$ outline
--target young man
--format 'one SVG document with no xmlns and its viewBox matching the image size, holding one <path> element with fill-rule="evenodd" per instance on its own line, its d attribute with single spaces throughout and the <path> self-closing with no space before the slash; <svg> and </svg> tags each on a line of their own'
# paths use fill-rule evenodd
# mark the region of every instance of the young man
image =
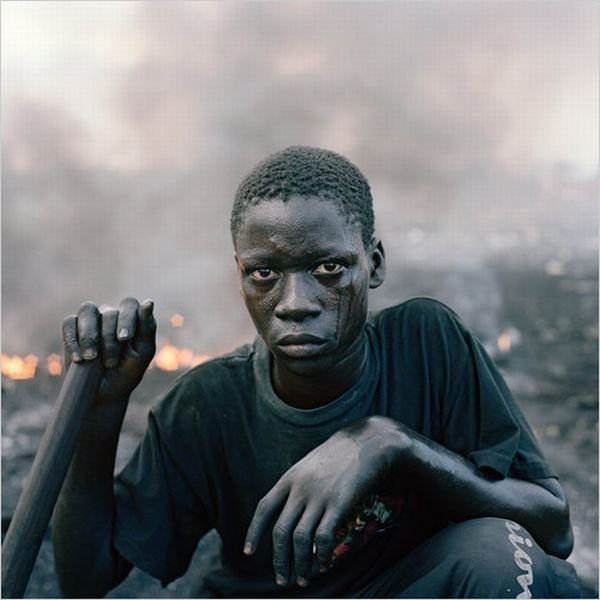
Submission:
<svg viewBox="0 0 600 600">
<path fill-rule="evenodd" d="M 207 575 L 203 585 L 213 596 L 502 597 L 576 597 L 579 591 L 573 568 L 564 561 L 573 546 L 568 506 L 560 486 L 502 378 L 479 343 L 450 309 L 431 299 L 415 299 L 368 317 L 367 292 L 383 283 L 385 268 L 383 244 L 374 236 L 370 186 L 357 168 L 340 155 L 316 148 L 292 147 L 265 159 L 244 179 L 235 197 L 231 227 L 243 299 L 259 334 L 254 342 L 193 369 L 178 379 L 149 417 L 147 433 L 126 469 L 112 484 L 115 450 L 128 399 L 155 353 L 153 303 L 125 299 L 118 310 L 86 303 L 63 323 L 65 349 L 75 362 L 101 357 L 106 368 L 99 396 L 90 413 L 55 513 L 54 532 L 58 574 L 66 595 L 99 596 L 118 583 L 135 564 L 166 584 L 185 572 L 200 537 L 215 527 L 223 540 L 222 567 Z"/>
</svg>

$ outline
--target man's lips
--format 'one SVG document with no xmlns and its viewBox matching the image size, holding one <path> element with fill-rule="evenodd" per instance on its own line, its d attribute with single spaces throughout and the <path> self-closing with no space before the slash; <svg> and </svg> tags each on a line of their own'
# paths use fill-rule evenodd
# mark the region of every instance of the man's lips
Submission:
<svg viewBox="0 0 600 600">
<path fill-rule="evenodd" d="M 292 358 L 308 358 L 316 355 L 322 352 L 322 348 L 326 341 L 325 339 L 310 334 L 302 333 L 300 334 L 288 334 L 279 339 L 276 344 L 280 352 Z"/>
<path fill-rule="evenodd" d="M 326 340 L 317 336 L 305 333 L 300 333 L 298 334 L 289 334 L 284 336 L 277 341 L 277 345 L 283 346 L 294 345 L 318 344 L 319 345 L 323 344 Z"/>
</svg>

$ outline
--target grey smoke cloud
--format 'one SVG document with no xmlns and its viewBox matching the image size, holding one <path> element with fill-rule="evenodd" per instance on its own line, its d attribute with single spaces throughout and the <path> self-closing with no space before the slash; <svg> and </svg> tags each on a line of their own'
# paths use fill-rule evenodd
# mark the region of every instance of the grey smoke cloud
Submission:
<svg viewBox="0 0 600 600">
<path fill-rule="evenodd" d="M 598 5 L 582 2 L 368 2 L 280 3 L 137 2 L 112 55 L 107 51 L 92 65 L 85 80 L 69 79 L 69 61 L 47 64 L 30 89 L 15 75 L 10 63 L 3 65 L 3 345 L 5 352 L 49 351 L 57 349 L 60 318 L 87 298 L 116 303 L 124 295 L 153 296 L 164 320 L 175 310 L 186 316 L 186 327 L 176 332 L 163 325 L 162 333 L 199 351 L 218 352 L 253 335 L 238 296 L 228 230 L 228 212 L 237 181 L 263 155 L 293 143 L 323 145 L 346 154 L 362 168 L 374 186 L 379 233 L 387 242 L 392 268 L 386 288 L 374 304 L 397 300 L 402 264 L 477 273 L 490 293 L 480 299 L 493 308 L 498 292 L 484 274 L 486 258 L 498 250 L 547 256 L 570 244 L 587 256 L 596 253 L 594 171 L 579 175 L 583 148 L 594 148 L 597 95 Z M 43 77 L 64 82 L 50 101 L 39 92 Z M 123 65 L 113 57 L 135 43 L 135 60 Z M 575 145 L 563 133 L 576 131 L 584 123 L 589 124 Z M 96 42 L 92 23 L 84 22 L 91 46 Z M 466 292 L 455 293 L 448 301 L 469 302 Z M 65 37 L 61 57 L 69 56 L 69 38 Z M 104 87 L 92 87 L 95 73 Z"/>
</svg>

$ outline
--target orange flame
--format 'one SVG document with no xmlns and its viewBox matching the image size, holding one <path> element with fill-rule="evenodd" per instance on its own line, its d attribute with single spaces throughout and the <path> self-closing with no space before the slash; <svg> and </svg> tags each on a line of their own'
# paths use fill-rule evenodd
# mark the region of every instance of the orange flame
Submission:
<svg viewBox="0 0 600 600">
<path fill-rule="evenodd" d="M 160 348 L 151 365 L 166 371 L 175 371 L 196 366 L 210 359 L 210 355 L 204 354 L 197 354 L 188 348 L 178 348 L 165 339 L 165 344 Z M 40 360 L 36 355 L 30 353 L 26 356 L 10 355 L 2 353 L 0 357 L 1 375 L 12 380 L 23 380 L 35 378 Z M 63 371 L 63 360 L 58 354 L 53 353 L 47 356 L 45 363 L 49 374 L 54 377 L 61 375 Z"/>
<path fill-rule="evenodd" d="M 188 348 L 179 348 L 167 342 L 158 352 L 154 359 L 154 363 L 159 369 L 167 371 L 175 371 L 184 368 L 189 368 L 202 363 L 210 359 L 210 355 L 202 354 L 198 355 Z"/>
<path fill-rule="evenodd" d="M 498 337 L 497 342 L 497 346 L 500 352 L 504 354 L 510 352 L 512 345 L 512 341 L 511 336 L 507 333 L 503 333 Z"/>
<path fill-rule="evenodd" d="M 174 313 L 170 318 L 169 320 L 172 327 L 177 328 L 182 327 L 184 323 L 185 319 L 182 315 L 178 313 Z"/>
<path fill-rule="evenodd" d="M 57 376 L 61 375 L 63 367 L 62 366 L 62 361 L 59 355 L 52 353 L 47 358 L 47 364 L 48 372 L 53 376 Z"/>
<path fill-rule="evenodd" d="M 10 379 L 19 380 L 31 379 L 35 376 L 38 363 L 38 357 L 32 354 L 22 357 L 16 355 L 12 356 L 5 354 L 0 354 L 1 366 L 1 371 L 2 375 Z"/>
</svg>

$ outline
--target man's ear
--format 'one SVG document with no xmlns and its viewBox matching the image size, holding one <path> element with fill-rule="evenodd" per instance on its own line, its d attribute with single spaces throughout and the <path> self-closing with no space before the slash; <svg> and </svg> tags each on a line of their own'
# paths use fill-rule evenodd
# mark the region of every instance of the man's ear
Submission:
<svg viewBox="0 0 600 600">
<path fill-rule="evenodd" d="M 234 253 L 233 257 L 236 264 L 236 267 L 239 272 L 241 269 L 241 265 L 238 259 L 237 254 L 238 253 Z"/>
<path fill-rule="evenodd" d="M 242 271 L 242 267 L 240 262 L 239 261 L 236 253 L 234 253 L 233 257 L 235 261 L 236 265 L 236 268 L 238 272 L 238 275 L 241 275 Z M 244 296 L 242 288 L 241 281 L 238 276 L 238 282 L 240 282 L 239 284 L 238 291 L 241 297 L 244 298 Z"/>
<path fill-rule="evenodd" d="M 385 251 L 381 240 L 373 237 L 371 241 L 371 253 L 370 257 L 371 261 L 371 269 L 369 282 L 369 286 L 372 290 L 378 287 L 384 282 L 386 270 L 385 259 Z"/>
</svg>

